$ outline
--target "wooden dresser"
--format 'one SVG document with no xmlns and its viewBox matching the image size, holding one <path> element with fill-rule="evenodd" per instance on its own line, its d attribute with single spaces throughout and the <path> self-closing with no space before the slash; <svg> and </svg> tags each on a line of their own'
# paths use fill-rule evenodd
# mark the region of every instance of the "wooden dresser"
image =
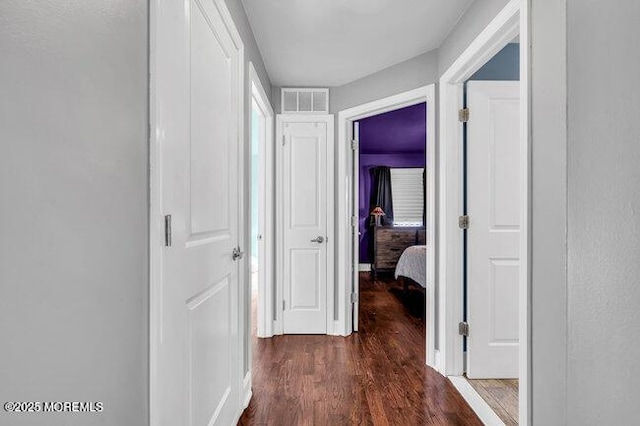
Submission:
<svg viewBox="0 0 640 426">
<path fill-rule="evenodd" d="M 379 226 L 374 228 L 374 257 L 372 267 L 373 276 L 380 272 L 393 272 L 400 256 L 406 248 L 415 245 L 426 245 L 426 232 L 424 227 L 405 227 Z"/>
</svg>

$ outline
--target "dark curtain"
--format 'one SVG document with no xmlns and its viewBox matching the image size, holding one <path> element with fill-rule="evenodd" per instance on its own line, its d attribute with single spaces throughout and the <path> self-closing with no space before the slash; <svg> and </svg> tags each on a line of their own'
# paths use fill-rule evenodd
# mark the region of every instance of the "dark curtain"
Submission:
<svg viewBox="0 0 640 426">
<path fill-rule="evenodd" d="M 385 214 L 381 219 L 381 225 L 393 225 L 393 210 L 392 201 L 391 178 L 390 168 L 387 166 L 378 166 L 370 169 L 372 177 L 371 181 L 372 183 L 370 204 L 369 209 L 369 213 L 377 206 L 381 207 Z M 374 225 L 371 224 L 371 215 L 366 221 L 369 241 L 368 248 L 369 257 L 373 262 L 374 256 L 374 233 L 373 231 Z"/>
<path fill-rule="evenodd" d="M 379 166 L 372 169 L 373 179 L 372 178 L 373 187 L 369 211 L 370 212 L 377 206 L 381 207 L 386 215 L 381 217 L 383 225 L 393 225 L 393 211 L 392 198 L 391 177 L 390 168 L 386 166 Z"/>
</svg>

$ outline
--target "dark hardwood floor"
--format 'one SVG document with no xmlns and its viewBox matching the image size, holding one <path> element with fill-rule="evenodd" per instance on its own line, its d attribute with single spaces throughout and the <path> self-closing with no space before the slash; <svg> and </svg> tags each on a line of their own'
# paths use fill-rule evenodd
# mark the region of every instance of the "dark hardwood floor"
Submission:
<svg viewBox="0 0 640 426">
<path fill-rule="evenodd" d="M 404 294 L 400 284 L 388 279 L 371 280 L 368 274 L 361 274 L 360 309 L 360 331 L 348 337 L 301 335 L 288 335 L 265 339 L 253 338 L 253 398 L 240 419 L 239 425 L 404 425 L 483 425 L 448 380 L 425 365 L 423 302 L 424 294 L 413 288 L 409 295 Z"/>
</svg>

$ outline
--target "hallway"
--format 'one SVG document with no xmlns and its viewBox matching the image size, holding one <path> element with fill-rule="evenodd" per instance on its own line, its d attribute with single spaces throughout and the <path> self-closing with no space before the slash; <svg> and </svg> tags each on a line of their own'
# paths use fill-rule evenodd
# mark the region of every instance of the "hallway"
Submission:
<svg viewBox="0 0 640 426">
<path fill-rule="evenodd" d="M 239 425 L 344 425 L 355 424 L 398 425 L 482 425 L 474 413 L 447 379 L 425 366 L 424 319 L 415 315 L 415 307 L 420 305 L 420 294 L 412 294 L 408 297 L 402 293 L 401 285 L 392 280 L 377 279 L 373 281 L 367 273 L 361 273 L 360 304 L 360 332 L 347 337 L 287 335 L 258 340 L 253 332 L 253 396 L 249 406 L 240 419 Z M 400 300 L 408 301 L 408 311 Z"/>
</svg>

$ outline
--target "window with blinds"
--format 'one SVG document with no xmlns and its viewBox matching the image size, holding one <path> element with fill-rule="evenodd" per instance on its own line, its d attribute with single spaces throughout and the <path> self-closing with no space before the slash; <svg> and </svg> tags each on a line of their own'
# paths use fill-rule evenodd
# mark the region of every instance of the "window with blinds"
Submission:
<svg viewBox="0 0 640 426">
<path fill-rule="evenodd" d="M 423 226 L 424 196 L 423 174 L 424 168 L 391 168 L 391 175 L 392 197 L 394 221 L 394 226 Z"/>
</svg>

